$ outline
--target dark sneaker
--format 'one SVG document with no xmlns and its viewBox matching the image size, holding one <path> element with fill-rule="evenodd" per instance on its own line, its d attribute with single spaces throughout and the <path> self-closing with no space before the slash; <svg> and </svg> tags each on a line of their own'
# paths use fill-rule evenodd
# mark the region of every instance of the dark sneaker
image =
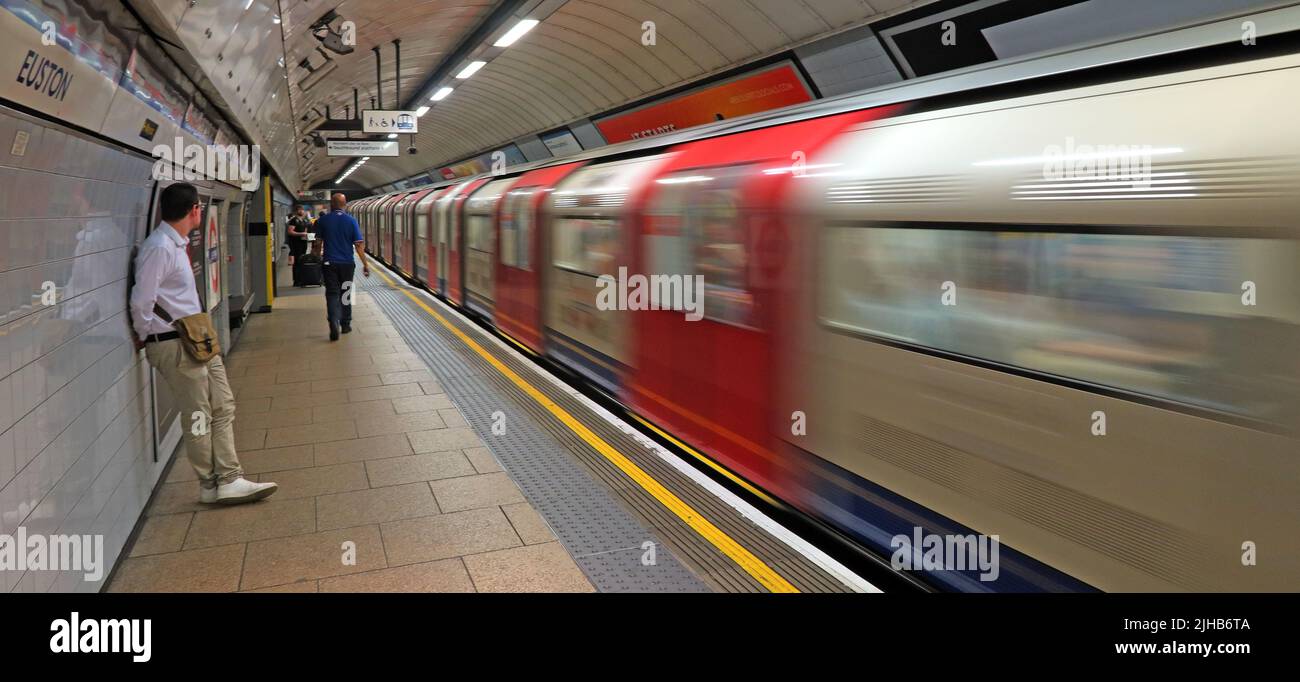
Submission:
<svg viewBox="0 0 1300 682">
<path fill-rule="evenodd" d="M 339 339 L 340 331 L 338 326 L 331 322 L 329 335 L 330 341 L 336 341 Z"/>
<path fill-rule="evenodd" d="M 341 333 L 346 334 L 351 333 L 352 329 L 350 324 L 343 324 L 341 327 Z"/>
</svg>

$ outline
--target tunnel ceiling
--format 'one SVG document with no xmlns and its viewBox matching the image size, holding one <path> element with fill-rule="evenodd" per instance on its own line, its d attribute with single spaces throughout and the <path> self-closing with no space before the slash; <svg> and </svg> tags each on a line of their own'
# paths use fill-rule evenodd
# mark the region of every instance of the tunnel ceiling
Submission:
<svg viewBox="0 0 1300 682">
<path fill-rule="evenodd" d="M 455 92 L 420 120 L 421 133 L 415 137 L 420 154 L 371 160 L 349 178 L 369 188 L 450 163 L 529 134 L 541 132 L 781 51 L 788 48 L 862 23 L 878 15 L 923 3 L 893 0 L 570 0 L 553 4 L 558 8 L 515 44 L 503 51 L 471 78 L 457 83 Z M 346 164 L 337 162 L 308 176 L 308 183 L 333 179 Z M 655 21 L 657 44 L 647 47 L 641 41 L 644 21 Z M 420 33 L 418 26 L 403 27 L 403 71 L 406 67 L 406 36 Z"/>
<path fill-rule="evenodd" d="M 352 159 L 330 158 L 307 137 L 329 107 L 331 116 L 341 119 L 352 106 L 355 86 L 364 110 L 377 94 L 374 46 L 382 51 L 382 99 L 385 109 L 431 104 L 432 110 L 420 120 L 417 155 L 405 154 L 406 136 L 401 157 L 373 158 L 348 179 L 363 186 L 373 187 L 452 163 L 528 135 L 549 130 L 771 55 L 931 0 L 342 0 L 141 0 L 133 4 L 167 41 L 186 48 L 186 59 L 214 83 L 236 118 L 283 177 L 300 178 L 304 187 L 334 180 Z M 442 102 L 426 102 L 431 76 L 480 58 L 489 62 L 469 80 L 452 80 L 456 91 Z M 338 31 L 345 20 L 355 24 L 355 47 L 349 55 L 324 49 L 312 29 L 333 10 L 338 16 L 329 26 Z M 509 48 L 494 48 L 490 44 L 523 17 L 541 20 L 539 25 Z M 401 103 L 397 102 L 393 39 L 401 39 Z M 643 24 L 655 22 L 656 44 L 642 44 Z M 238 68 L 225 59 L 237 54 Z"/>
<path fill-rule="evenodd" d="M 381 48 L 384 108 L 397 109 L 393 39 L 401 39 L 401 96 L 408 100 L 417 88 L 467 35 L 485 19 L 496 3 L 492 0 L 351 0 L 340 3 L 336 0 L 280 0 L 285 20 L 284 47 L 290 71 L 290 92 L 299 133 L 298 154 L 310 154 L 301 162 L 305 187 L 323 179 L 332 180 L 348 159 L 328 158 L 323 149 L 312 150 L 310 142 L 303 142 L 303 135 L 317 123 L 328 107 L 332 118 L 343 118 L 354 102 L 353 87 L 357 89 L 362 109 L 371 108 L 371 98 L 377 98 L 374 46 Z M 331 24 L 337 30 L 345 20 L 355 23 L 355 50 L 343 56 L 320 48 L 321 42 L 313 36 L 312 26 L 332 9 L 340 18 Z M 311 72 L 300 64 L 309 59 L 313 68 L 332 70 L 316 82 L 304 81 Z M 343 134 L 328 133 L 327 137 L 339 137 Z M 332 61 L 327 63 L 324 54 L 328 54 Z"/>
<path fill-rule="evenodd" d="M 348 178 L 369 188 L 451 163 L 526 135 L 545 131 L 779 52 L 795 45 L 852 27 L 885 13 L 924 3 L 899 0 L 558 0 L 550 2 L 529 2 L 500 28 L 506 30 L 520 17 L 538 18 L 542 22 L 516 43 L 500 52 L 469 80 L 455 82 L 455 93 L 439 102 L 420 121 L 421 133 L 415 137 L 418 155 L 405 154 L 406 136 L 402 138 L 403 156 L 373 159 Z M 402 38 L 403 98 L 408 101 L 458 39 L 467 35 L 477 20 L 485 17 L 495 3 L 368 1 L 342 3 L 339 14 L 356 17 L 358 50 L 347 58 L 347 75 L 316 87 L 330 94 L 310 92 L 306 102 L 329 101 L 335 108 L 351 101 L 353 83 L 371 92 L 375 78 L 372 45 L 383 44 L 386 107 L 392 100 L 392 37 Z M 318 163 L 304 174 L 305 186 L 334 180 L 350 160 L 328 158 L 318 152 Z M 286 42 L 293 62 L 314 47 L 315 39 L 296 32 Z M 656 45 L 642 45 L 644 21 L 655 21 Z M 329 5 L 306 1 L 302 16 L 310 16 Z"/>
</svg>

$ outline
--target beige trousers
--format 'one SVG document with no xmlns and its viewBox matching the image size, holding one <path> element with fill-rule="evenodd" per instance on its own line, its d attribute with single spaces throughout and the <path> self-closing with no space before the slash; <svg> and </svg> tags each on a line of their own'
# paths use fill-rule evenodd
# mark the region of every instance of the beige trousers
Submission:
<svg viewBox="0 0 1300 682">
<path fill-rule="evenodd" d="M 146 355 L 151 366 L 158 371 L 171 390 L 180 408 L 184 440 L 188 457 L 202 485 L 206 487 L 227 483 L 242 476 L 243 472 L 236 453 L 233 429 L 235 401 L 227 379 L 221 355 L 214 356 L 207 364 L 199 363 L 186 353 L 178 339 L 147 344 Z"/>
</svg>

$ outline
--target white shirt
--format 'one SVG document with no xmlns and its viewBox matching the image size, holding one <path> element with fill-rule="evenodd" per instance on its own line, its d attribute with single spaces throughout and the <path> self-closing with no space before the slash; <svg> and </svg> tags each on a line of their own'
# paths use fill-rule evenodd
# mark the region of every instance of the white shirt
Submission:
<svg viewBox="0 0 1300 682">
<path fill-rule="evenodd" d="M 173 331 L 172 325 L 156 316 L 154 310 L 155 301 L 175 320 L 202 312 L 188 250 L 188 239 L 180 235 L 168 223 L 160 223 L 143 243 L 135 260 L 135 282 L 130 298 L 130 309 L 134 330 L 142 340 L 150 335 Z"/>
</svg>

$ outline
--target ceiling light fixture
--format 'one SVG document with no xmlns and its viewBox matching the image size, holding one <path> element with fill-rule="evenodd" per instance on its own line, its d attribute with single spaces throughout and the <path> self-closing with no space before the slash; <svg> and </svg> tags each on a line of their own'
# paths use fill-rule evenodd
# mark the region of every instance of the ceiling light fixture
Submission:
<svg viewBox="0 0 1300 682">
<path fill-rule="evenodd" d="M 486 65 L 486 61 L 474 61 L 469 64 L 456 75 L 456 78 L 462 80 L 470 78 L 476 72 Z"/>
<path fill-rule="evenodd" d="M 420 106 L 416 111 L 416 116 L 421 117 L 425 115 L 431 108 L 427 106 Z"/>
<path fill-rule="evenodd" d="M 429 98 L 433 101 L 440 101 L 444 99 L 452 93 L 454 88 L 447 86 L 441 88 Z"/>
<path fill-rule="evenodd" d="M 507 47 L 511 45 L 537 25 L 539 21 L 531 19 L 525 19 L 520 21 L 499 39 L 494 44 L 495 47 Z"/>
</svg>

